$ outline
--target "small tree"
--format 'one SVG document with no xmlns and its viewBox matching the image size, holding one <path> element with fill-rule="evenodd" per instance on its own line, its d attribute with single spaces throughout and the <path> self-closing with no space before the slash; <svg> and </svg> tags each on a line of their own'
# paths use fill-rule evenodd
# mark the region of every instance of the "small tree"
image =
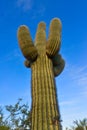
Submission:
<svg viewBox="0 0 87 130">
<path fill-rule="evenodd" d="M 2 106 L 1 108 L 0 106 L 0 130 L 20 130 L 22 127 L 24 130 L 28 128 L 28 130 L 31 128 L 31 114 L 29 110 L 29 107 L 27 103 L 25 104 L 23 104 L 21 103 L 22 99 L 20 99 L 22 98 L 18 99 L 17 103 L 13 105 L 6 105 L 5 107 L 6 111 L 10 114 L 6 117 L 8 118 L 4 117 L 3 110 Z"/>
<path fill-rule="evenodd" d="M 10 130 L 10 128 L 6 126 L 0 126 L 0 130 Z"/>
<path fill-rule="evenodd" d="M 31 125 L 31 121 L 29 108 L 28 104 L 21 104 L 22 99 L 21 98 L 17 100 L 19 101 L 14 105 L 8 105 L 7 104 L 6 109 L 9 113 L 9 115 L 6 120 L 7 121 L 9 121 L 9 124 L 11 128 L 17 128 L 15 129 L 19 128 L 18 129 L 22 127 L 22 128 L 27 129 L 27 128 L 30 129 Z"/>
<path fill-rule="evenodd" d="M 10 127 L 6 124 L 8 123 L 4 120 L 4 116 L 2 107 L 0 105 L 0 130 L 10 130 Z"/>
<path fill-rule="evenodd" d="M 72 123 L 74 123 L 76 125 L 75 130 L 87 130 L 87 118 L 82 119 L 84 120 L 78 120 L 80 121 L 76 120 Z"/>
<path fill-rule="evenodd" d="M 3 111 L 1 105 L 0 107 L 0 126 L 4 125 L 3 124 Z"/>
</svg>

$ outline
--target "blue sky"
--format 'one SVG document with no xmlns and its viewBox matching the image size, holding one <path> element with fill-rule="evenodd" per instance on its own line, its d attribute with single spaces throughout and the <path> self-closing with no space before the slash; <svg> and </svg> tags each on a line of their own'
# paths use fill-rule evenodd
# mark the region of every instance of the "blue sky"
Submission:
<svg viewBox="0 0 87 130">
<path fill-rule="evenodd" d="M 31 70 L 24 67 L 24 58 L 22 55 L 18 45 L 17 36 L 17 30 L 19 26 L 24 24 L 28 26 L 30 29 L 33 40 L 34 40 L 35 35 L 38 22 L 42 21 L 46 22 L 46 32 L 48 36 L 48 34 L 49 24 L 52 18 L 57 17 L 61 19 L 62 23 L 62 43 L 61 50 L 60 52 L 65 60 L 66 64 L 64 71 L 62 72 L 60 76 L 56 78 L 57 91 L 59 102 L 61 115 L 63 122 L 62 124 L 64 128 L 68 126 L 72 125 L 73 120 L 78 119 L 82 119 L 85 117 L 87 118 L 87 83 L 87 1 L 85 0 L 50 0 L 36 0 L 38 1 L 32 0 L 4 0 L 0 2 L 0 32 L 1 30 L 0 37 L 0 105 L 4 106 L 8 104 L 8 105 L 16 103 L 17 99 L 21 97 L 24 99 L 24 103 L 29 102 L 29 106 L 31 103 L 31 91 L 30 87 L 31 79 Z"/>
</svg>

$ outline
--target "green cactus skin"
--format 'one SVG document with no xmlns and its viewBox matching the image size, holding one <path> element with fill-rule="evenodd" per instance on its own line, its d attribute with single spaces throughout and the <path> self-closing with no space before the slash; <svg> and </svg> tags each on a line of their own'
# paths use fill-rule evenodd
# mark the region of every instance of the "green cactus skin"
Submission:
<svg viewBox="0 0 87 130">
<path fill-rule="evenodd" d="M 53 68 L 54 76 L 58 76 L 62 71 L 64 69 L 65 63 L 60 54 L 56 54 L 52 59 L 53 64 Z"/>
<path fill-rule="evenodd" d="M 34 45 L 33 44 L 29 31 L 27 27 L 28 26 L 20 26 L 20 28 L 18 30 L 18 40 L 20 44 L 19 44 L 23 54 L 25 57 L 26 58 L 29 60 L 33 61 L 34 60 L 35 60 L 38 54 L 37 55 L 37 51 Z M 29 50 L 29 51 L 28 52 L 28 50 Z"/>
<path fill-rule="evenodd" d="M 61 130 L 60 115 L 57 97 L 55 81 L 55 76 L 59 75 L 62 71 L 64 67 L 65 63 L 60 54 L 56 54 L 59 52 L 60 46 L 60 39 L 61 23 L 59 19 L 56 18 L 52 20 L 50 27 L 50 32 L 49 37 L 47 42 L 46 38 L 45 29 L 46 27 L 44 22 L 40 22 L 37 29 L 35 41 L 35 43 L 34 45 L 31 39 L 30 34 L 28 31 L 27 27 L 23 26 L 21 26 L 18 30 L 18 36 L 19 44 L 23 54 L 26 58 L 25 65 L 27 67 L 31 67 L 32 73 L 32 88 L 31 86 L 32 92 L 32 106 L 31 110 L 32 114 L 32 123 L 31 130 Z M 27 49 L 26 47 L 27 45 Z"/>
<path fill-rule="evenodd" d="M 54 56 L 60 49 L 61 35 L 61 23 L 59 19 L 55 18 L 55 20 L 54 18 L 50 24 L 50 30 L 48 39 L 46 47 L 46 52 L 49 57 L 54 57 Z"/>
</svg>

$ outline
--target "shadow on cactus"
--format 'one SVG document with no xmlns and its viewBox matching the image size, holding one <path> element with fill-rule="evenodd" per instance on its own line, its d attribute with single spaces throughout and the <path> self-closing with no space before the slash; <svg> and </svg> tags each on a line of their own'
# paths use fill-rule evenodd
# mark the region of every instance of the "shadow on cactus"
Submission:
<svg viewBox="0 0 87 130">
<path fill-rule="evenodd" d="M 31 109 L 32 113 L 32 125 L 31 130 L 59 130 L 61 129 L 60 116 L 59 108 L 58 104 L 56 88 L 55 80 L 55 76 L 58 76 L 62 71 L 65 65 L 65 63 L 60 54 L 59 53 L 60 48 L 61 44 L 61 23 L 59 19 L 57 18 L 55 18 L 51 21 L 50 26 L 48 40 L 46 40 L 46 36 L 45 29 L 46 31 L 46 26 L 44 22 L 40 22 L 38 25 L 35 40 L 34 44 L 30 34 L 29 29 L 25 26 L 24 25 L 19 27 L 18 32 L 18 39 L 20 48 L 23 54 L 26 59 L 25 63 L 24 63 L 26 67 L 31 68 L 32 72 L 32 83 L 31 87 L 32 91 L 32 105 Z M 51 125 L 55 117 L 57 117 L 57 125 Z"/>
</svg>

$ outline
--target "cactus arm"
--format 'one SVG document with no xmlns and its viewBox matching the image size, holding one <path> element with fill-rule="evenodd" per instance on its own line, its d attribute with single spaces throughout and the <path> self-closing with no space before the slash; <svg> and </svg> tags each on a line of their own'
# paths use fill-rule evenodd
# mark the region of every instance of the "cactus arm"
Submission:
<svg viewBox="0 0 87 130">
<path fill-rule="evenodd" d="M 53 57 L 55 58 L 52 58 L 53 65 L 53 69 L 54 75 L 55 77 L 59 75 L 63 70 L 65 65 L 65 62 L 62 58 L 60 54 L 57 54 Z"/>
<path fill-rule="evenodd" d="M 50 30 L 48 40 L 46 46 L 46 52 L 49 57 L 53 57 L 60 49 L 61 37 L 61 23 L 59 19 L 55 18 L 56 19 L 53 19 L 50 25 Z"/>
<path fill-rule="evenodd" d="M 18 39 L 20 48 L 22 52 L 26 59 L 27 57 L 27 59 L 32 61 L 35 60 L 38 54 L 36 48 L 33 43 L 28 29 L 27 27 L 23 25 L 24 26 L 20 26 L 18 30 Z"/>
<path fill-rule="evenodd" d="M 46 26 L 44 22 L 40 22 L 38 25 L 35 39 L 35 45 L 38 51 L 38 54 L 39 56 L 46 52 L 45 50 L 46 46 L 46 31 L 45 33 Z"/>
<path fill-rule="evenodd" d="M 53 65 L 53 66 L 57 66 L 61 61 L 62 57 L 61 55 L 57 53 L 52 59 Z"/>
<path fill-rule="evenodd" d="M 28 69 L 29 67 L 30 69 L 31 65 L 32 62 L 28 60 L 26 60 L 25 59 L 24 64 Z"/>
<path fill-rule="evenodd" d="M 38 25 L 37 32 L 36 32 L 35 45 L 38 46 L 43 45 L 46 41 L 46 33 L 45 35 L 46 26 L 44 22 L 40 22 Z"/>
</svg>

